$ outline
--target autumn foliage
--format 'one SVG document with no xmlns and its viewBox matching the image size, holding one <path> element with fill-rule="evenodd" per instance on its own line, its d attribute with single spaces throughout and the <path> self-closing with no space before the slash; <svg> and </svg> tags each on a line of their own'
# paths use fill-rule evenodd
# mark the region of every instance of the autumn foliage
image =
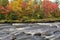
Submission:
<svg viewBox="0 0 60 40">
<path fill-rule="evenodd" d="M 2 14 L 4 17 L 8 17 L 8 19 L 10 19 L 13 20 L 14 19 L 17 20 L 17 19 L 19 20 L 22 21 L 22 20 L 24 21 L 24 20 L 31 20 L 31 19 L 44 19 L 44 18 L 52 18 L 53 17 L 55 18 L 55 16 L 57 16 L 60 17 L 60 11 L 58 7 L 59 5 L 57 3 L 52 2 L 48 0 L 44 0 L 40 2 L 40 4 L 37 3 L 35 0 L 29 0 L 29 1 L 25 1 L 25 0 L 15 0 L 9 3 L 7 1 L 5 1 L 5 4 L 3 3 L 3 4 L 1 4 L 2 2 L 0 1 L 0 14 Z M 57 15 L 57 14 L 59 14 Z M 3 1 L 4 2 L 4 1 Z M 7 15 L 7 16 L 6 16 Z"/>
<path fill-rule="evenodd" d="M 47 14 L 49 17 L 50 13 L 51 13 L 55 12 L 58 8 L 58 4 L 54 3 L 50 1 L 43 1 L 42 6 L 47 17 Z"/>
</svg>

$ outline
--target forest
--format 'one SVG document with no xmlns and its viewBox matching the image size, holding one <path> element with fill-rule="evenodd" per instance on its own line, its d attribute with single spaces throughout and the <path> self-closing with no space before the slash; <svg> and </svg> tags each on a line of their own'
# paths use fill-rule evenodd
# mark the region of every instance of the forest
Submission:
<svg viewBox="0 0 60 40">
<path fill-rule="evenodd" d="M 49 0 L 42 0 L 44 1 L 40 0 L 39 1 L 33 0 L 14 0 L 9 2 L 8 0 L 0 0 L 0 22 L 41 22 L 54 21 L 60 21 L 60 14 L 59 1 L 55 0 L 57 1 L 53 2 Z"/>
</svg>

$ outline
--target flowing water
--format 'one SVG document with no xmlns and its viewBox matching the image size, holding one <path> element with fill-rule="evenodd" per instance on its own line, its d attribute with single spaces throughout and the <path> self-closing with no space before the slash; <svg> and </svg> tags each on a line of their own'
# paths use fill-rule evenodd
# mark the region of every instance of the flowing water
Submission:
<svg viewBox="0 0 60 40">
<path fill-rule="evenodd" d="M 12 38 L 14 38 L 15 37 L 15 40 L 51 40 L 52 39 L 52 40 L 60 40 L 60 23 L 25 23 L 23 24 L 23 23 L 17 23 L 17 24 L 14 23 L 14 24 L 11 25 L 11 24 L 0 24 L 0 38 L 1 40 L 12 40 Z M 41 35 L 38 34 L 39 32 Z M 37 34 L 37 35 L 36 35 Z"/>
</svg>

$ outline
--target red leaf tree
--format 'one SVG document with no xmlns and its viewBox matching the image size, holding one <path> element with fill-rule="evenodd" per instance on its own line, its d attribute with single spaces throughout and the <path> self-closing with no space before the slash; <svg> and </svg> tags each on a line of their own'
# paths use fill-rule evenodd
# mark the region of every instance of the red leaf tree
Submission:
<svg viewBox="0 0 60 40">
<path fill-rule="evenodd" d="M 3 14 L 8 14 L 10 12 L 8 4 L 6 7 L 2 6 L 0 6 L 0 13 Z"/>
<path fill-rule="evenodd" d="M 48 0 L 44 0 L 42 3 L 42 6 L 45 13 L 45 16 L 48 17 L 50 16 L 52 12 L 56 12 L 54 11 L 58 9 L 58 4 L 52 2 Z"/>
</svg>

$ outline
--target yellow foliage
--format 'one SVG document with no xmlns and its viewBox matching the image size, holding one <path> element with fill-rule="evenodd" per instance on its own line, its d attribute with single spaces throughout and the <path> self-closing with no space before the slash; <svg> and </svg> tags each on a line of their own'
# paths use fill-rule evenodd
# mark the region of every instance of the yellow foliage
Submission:
<svg viewBox="0 0 60 40">
<path fill-rule="evenodd" d="M 22 9 L 21 6 L 23 2 L 23 0 L 15 0 L 9 4 L 10 8 L 14 11 L 20 11 Z"/>
<path fill-rule="evenodd" d="M 33 4 L 35 0 L 30 0 L 28 3 L 28 5 L 32 5 Z"/>
<path fill-rule="evenodd" d="M 15 0 L 9 4 L 10 8 L 14 11 L 19 11 L 17 10 L 22 11 L 22 3 L 25 1 L 23 0 Z M 28 5 L 26 9 L 29 10 L 31 6 L 32 5 L 33 5 L 35 0 L 29 0 L 27 5 Z"/>
</svg>

